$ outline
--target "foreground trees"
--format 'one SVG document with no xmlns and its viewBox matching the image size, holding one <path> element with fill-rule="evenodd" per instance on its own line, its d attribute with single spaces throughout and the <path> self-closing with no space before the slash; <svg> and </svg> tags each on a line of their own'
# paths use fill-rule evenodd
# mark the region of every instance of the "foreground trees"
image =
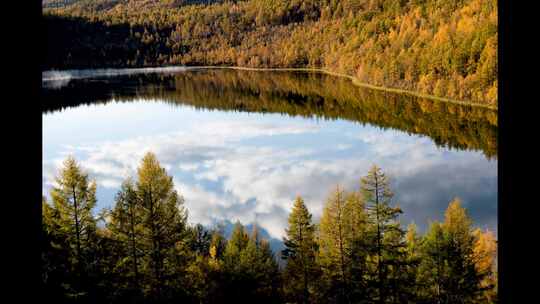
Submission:
<svg viewBox="0 0 540 304">
<path fill-rule="evenodd" d="M 110 218 L 107 227 L 125 255 L 118 266 L 121 274 L 132 292 L 136 293 L 142 290 L 147 297 L 158 300 L 163 298 L 178 296 L 177 286 L 181 279 L 177 270 L 185 268 L 187 251 L 185 241 L 187 232 L 187 214 L 183 207 L 183 199 L 174 189 L 172 178 L 166 174 L 165 169 L 161 167 L 153 154 L 149 153 L 144 157 L 138 170 L 138 178 L 136 184 L 129 178 L 124 182 L 116 198 L 116 205 L 110 214 Z"/>
<path fill-rule="evenodd" d="M 466 210 L 461 207 L 460 199 L 453 199 L 445 213 L 445 221 L 441 223 L 433 223 L 422 245 L 422 257 L 420 266 L 421 270 L 422 280 L 429 288 L 424 289 L 422 297 L 425 301 L 439 303 L 484 303 L 493 301 L 494 282 L 489 279 L 494 276 L 493 269 L 495 241 L 489 232 L 473 231 L 471 219 L 466 215 Z"/>
<path fill-rule="evenodd" d="M 68 158 L 59 174 L 49 202 L 43 197 L 43 219 L 42 242 L 43 280 L 47 298 L 61 303 L 170 303 L 180 301 L 190 303 L 219 303 L 235 301 L 260 303 L 496 303 L 496 241 L 492 232 L 473 229 L 471 220 L 457 198 L 449 204 L 443 223 L 434 222 L 424 236 L 418 234 L 413 223 L 405 231 L 397 221 L 401 211 L 393 201 L 389 180 L 379 167 L 373 166 L 361 180 L 359 190 L 348 192 L 338 186 L 329 195 L 318 228 L 302 197 L 297 197 L 290 214 L 282 254 L 284 265 L 280 268 L 267 240 L 261 239 L 256 225 L 250 233 L 241 223 L 237 222 L 228 241 L 221 229 L 208 230 L 202 225 L 189 226 L 182 198 L 174 188 L 172 180 L 153 154 L 148 153 L 142 160 L 135 179 L 127 178 L 116 195 L 114 208 L 94 215 L 96 187 L 73 158 Z"/>
<path fill-rule="evenodd" d="M 374 165 L 365 177 L 361 179 L 361 192 L 367 205 L 370 227 L 369 233 L 372 241 L 372 255 L 371 264 L 372 272 L 369 280 L 370 286 L 376 290 L 376 295 L 374 301 L 380 303 L 401 303 L 408 301 L 408 289 L 409 281 L 404 275 L 407 266 L 405 237 L 405 231 L 401 229 L 400 224 L 397 219 L 402 212 L 400 208 L 391 206 L 391 200 L 393 196 L 388 179 L 381 169 Z"/>
<path fill-rule="evenodd" d="M 282 253 L 282 258 L 287 261 L 284 271 L 284 290 L 287 298 L 297 303 L 311 303 L 312 298 L 316 292 L 319 270 L 316 258 L 318 249 L 315 232 L 315 226 L 312 222 L 312 216 L 309 212 L 302 198 L 297 197 L 288 220 L 289 224 L 284 241 L 285 248 Z"/>
<path fill-rule="evenodd" d="M 93 216 L 92 211 L 96 203 L 95 193 L 97 184 L 88 180 L 88 175 L 84 173 L 72 157 L 68 157 L 63 163 L 63 167 L 56 179 L 56 186 L 51 190 L 52 206 L 44 204 L 43 215 L 45 234 L 50 240 L 49 246 L 52 252 L 50 258 L 55 259 L 60 259 L 56 265 L 52 265 L 51 274 L 68 277 L 67 282 L 61 286 L 65 291 L 66 296 L 72 298 L 87 298 L 90 291 L 90 279 L 94 269 L 91 257 L 96 244 L 96 222 Z M 53 270 L 59 270 L 58 274 Z"/>
</svg>

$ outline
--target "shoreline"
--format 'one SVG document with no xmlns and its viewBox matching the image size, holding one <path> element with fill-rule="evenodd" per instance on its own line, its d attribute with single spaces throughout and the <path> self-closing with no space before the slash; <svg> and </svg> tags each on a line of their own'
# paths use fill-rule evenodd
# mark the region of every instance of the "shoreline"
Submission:
<svg viewBox="0 0 540 304">
<path fill-rule="evenodd" d="M 457 100 L 448 98 L 440 97 L 409 90 L 372 85 L 372 84 L 361 82 L 355 77 L 351 75 L 335 72 L 329 70 L 318 68 L 257 68 L 234 66 L 186 66 L 186 68 L 215 69 L 231 69 L 240 70 L 263 71 L 293 71 L 316 72 L 338 77 L 348 78 L 354 85 L 371 89 L 396 93 L 405 94 L 417 97 L 430 99 L 432 100 L 469 106 L 487 108 L 493 110 L 498 110 L 497 106 Z"/>
<path fill-rule="evenodd" d="M 402 94 L 443 102 L 468 106 L 485 108 L 493 110 L 498 110 L 498 105 L 493 105 L 485 104 L 463 101 L 431 95 L 409 90 L 403 89 L 379 86 L 366 83 L 360 81 L 355 77 L 351 75 L 335 72 L 320 68 L 259 68 L 235 66 L 176 66 L 153 67 L 133 68 L 119 68 L 77 69 L 55 70 L 41 71 L 44 72 L 64 72 L 78 70 L 78 71 L 101 70 L 140 70 L 144 69 L 153 70 L 165 70 L 169 68 L 177 68 L 189 70 L 202 69 L 227 69 L 253 71 L 291 71 L 316 72 L 338 77 L 343 77 L 349 79 L 353 85 L 370 89 Z"/>
</svg>

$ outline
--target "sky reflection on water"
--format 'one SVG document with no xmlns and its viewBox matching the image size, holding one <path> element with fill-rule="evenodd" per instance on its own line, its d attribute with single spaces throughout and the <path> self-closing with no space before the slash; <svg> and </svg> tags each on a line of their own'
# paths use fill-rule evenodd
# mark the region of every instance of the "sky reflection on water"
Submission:
<svg viewBox="0 0 540 304">
<path fill-rule="evenodd" d="M 343 120 L 328 121 L 274 114 L 197 110 L 190 106 L 138 101 L 138 102 L 83 106 L 43 115 L 43 191 L 48 194 L 55 173 L 66 155 L 73 154 L 98 183 L 98 209 L 112 206 L 115 194 L 124 178 L 134 173 L 145 152 L 152 151 L 173 177 L 176 187 L 185 198 L 190 220 L 208 225 L 219 220 L 239 220 L 245 224 L 255 222 L 277 239 L 283 236 L 288 214 L 295 196 L 302 195 L 316 220 L 320 217 L 325 199 L 332 188 L 339 184 L 349 190 L 358 189 L 360 179 L 374 162 L 391 176 L 395 200 L 403 209 L 402 223 L 407 224 L 413 220 L 423 231 L 431 220 L 441 220 L 449 201 L 456 196 L 460 197 L 478 227 L 491 229 L 496 232 L 497 202 L 497 160 L 487 160 L 480 151 L 460 151 L 437 147 L 430 138 Z"/>
</svg>

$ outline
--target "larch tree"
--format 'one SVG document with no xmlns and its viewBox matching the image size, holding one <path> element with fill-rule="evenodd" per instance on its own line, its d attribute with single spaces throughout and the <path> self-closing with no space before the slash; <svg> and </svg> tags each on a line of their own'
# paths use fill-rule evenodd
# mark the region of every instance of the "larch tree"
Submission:
<svg viewBox="0 0 540 304">
<path fill-rule="evenodd" d="M 240 259 L 237 261 L 241 267 L 243 273 L 249 275 L 247 276 L 254 277 L 257 273 L 257 266 L 259 255 L 260 237 L 256 225 L 253 225 L 253 229 L 251 234 L 245 247 L 240 253 Z"/>
<path fill-rule="evenodd" d="M 258 247 L 258 266 L 257 268 L 259 273 L 256 277 L 257 282 L 258 280 L 257 296 L 260 302 L 267 303 L 276 303 L 280 302 L 280 292 L 282 284 L 279 266 L 276 260 L 276 258 L 270 246 L 270 243 L 265 239 L 260 239 Z"/>
<path fill-rule="evenodd" d="M 79 290 L 85 290 L 87 287 L 87 273 L 91 267 L 91 252 L 93 244 L 92 242 L 96 229 L 96 223 L 92 212 L 96 203 L 96 183 L 89 181 L 88 174 L 84 172 L 77 163 L 74 158 L 70 156 L 63 162 L 63 166 L 55 180 L 56 184 L 51 191 L 51 195 L 54 212 L 58 213 L 53 217 L 58 231 L 65 239 L 66 244 L 70 251 L 70 263 L 73 267 L 72 270 L 77 274 L 79 286 Z"/>
<path fill-rule="evenodd" d="M 286 230 L 286 237 L 283 238 L 285 248 L 282 252 L 282 258 L 286 260 L 286 265 L 284 271 L 284 280 L 285 284 L 284 288 L 287 296 L 298 303 L 310 303 L 310 293 L 313 294 L 317 284 L 318 275 L 319 269 L 316 258 L 318 250 L 315 235 L 315 226 L 312 222 L 312 216 L 305 204 L 302 198 L 298 196 L 295 201 L 291 212 L 288 219 L 288 227 Z"/>
<path fill-rule="evenodd" d="M 239 295 L 245 296 L 245 290 L 243 290 L 242 286 L 247 279 L 243 272 L 243 264 L 240 263 L 242 253 L 249 243 L 249 236 L 242 224 L 238 220 L 235 224 L 230 238 L 227 242 L 223 255 L 223 268 L 225 280 L 224 281 L 224 298 L 228 301 L 232 301 Z"/>
<path fill-rule="evenodd" d="M 421 259 L 420 253 L 422 244 L 422 240 L 421 236 L 417 233 L 417 225 L 413 222 L 408 225 L 406 234 L 405 238 L 406 244 L 406 257 L 407 261 L 406 270 L 403 274 L 406 276 L 408 285 L 408 295 L 409 299 L 416 303 L 420 287 L 417 280 L 418 276 L 418 267 L 420 263 Z"/>
<path fill-rule="evenodd" d="M 465 209 L 461 205 L 461 201 L 456 198 L 449 205 L 445 213 L 445 219 L 443 223 L 433 223 L 423 242 L 422 249 L 422 259 L 419 269 L 419 275 L 425 291 L 422 296 L 428 301 L 439 303 L 472 303 L 479 300 L 483 295 L 483 289 L 481 283 L 489 273 L 480 273 L 478 262 L 475 255 L 475 245 L 477 241 L 472 228 L 472 221 L 467 214 Z"/>
<path fill-rule="evenodd" d="M 227 240 L 224 236 L 223 229 L 222 227 L 217 227 L 212 230 L 211 235 L 210 245 L 209 252 L 210 257 L 215 260 L 222 259 L 227 244 Z"/>
<path fill-rule="evenodd" d="M 361 179 L 360 186 L 360 190 L 367 207 L 368 215 L 368 221 L 370 225 L 370 233 L 372 241 L 372 260 L 374 275 L 370 276 L 371 287 L 375 287 L 376 292 L 373 296 L 373 300 L 377 302 L 382 303 L 394 298 L 399 293 L 395 275 L 398 268 L 403 266 L 404 249 L 405 245 L 403 239 L 405 233 L 399 225 L 398 217 L 402 212 L 400 208 L 390 206 L 393 196 L 388 178 L 379 167 L 373 165 L 366 176 Z"/>
<path fill-rule="evenodd" d="M 141 203 L 137 196 L 134 183 L 131 178 L 127 178 L 123 183 L 116 196 L 114 209 L 110 213 L 110 219 L 105 226 L 110 230 L 114 240 L 121 244 L 125 256 L 120 262 L 119 269 L 121 269 L 121 275 L 130 281 L 130 289 L 135 291 L 139 290 L 141 279 L 141 263 L 143 259 L 144 252 L 141 247 L 142 230 Z"/>
<path fill-rule="evenodd" d="M 187 212 L 183 205 L 184 199 L 175 191 L 172 179 L 161 166 L 153 153 L 147 153 L 143 158 L 137 173 L 138 177 L 136 184 L 136 194 L 140 203 L 141 225 L 141 244 L 145 254 L 142 270 L 148 273 L 149 283 L 146 289 L 153 298 L 160 299 L 174 291 L 175 282 L 177 283 L 178 275 L 186 265 L 185 257 L 187 248 L 186 239 Z"/>
<path fill-rule="evenodd" d="M 383 236 L 383 258 L 385 269 L 384 285 L 386 298 L 384 303 L 403 303 L 416 302 L 414 290 L 415 285 L 415 276 L 410 270 L 415 268 L 414 262 L 409 259 L 405 234 L 399 223 L 395 223 L 387 228 Z"/>
<path fill-rule="evenodd" d="M 71 285 L 73 285 L 70 276 L 72 269 L 70 266 L 70 255 L 69 246 L 65 237 L 61 232 L 58 210 L 52 206 L 43 196 L 42 203 L 42 228 L 41 247 L 42 279 L 46 296 L 50 299 L 64 299 L 65 295 L 73 292 Z"/>
<path fill-rule="evenodd" d="M 472 227 L 472 221 L 467 212 L 461 205 L 461 199 L 455 198 L 449 205 L 445 213 L 445 220 L 442 225 L 446 236 L 446 253 L 450 280 L 447 281 L 445 299 L 454 303 L 466 303 L 476 300 L 482 293 L 481 282 L 487 274 L 479 273 L 475 262 L 474 248 L 476 240 Z"/>
<path fill-rule="evenodd" d="M 494 233 L 488 230 L 482 231 L 479 229 L 475 229 L 473 233 L 475 234 L 474 254 L 476 270 L 484 278 L 479 282 L 483 291 L 482 295 L 478 298 L 477 303 L 495 303 L 497 300 L 497 242 Z"/>
<path fill-rule="evenodd" d="M 239 261 L 241 252 L 245 249 L 248 244 L 249 240 L 249 236 L 246 232 L 242 224 L 238 220 L 234 226 L 231 237 L 228 241 L 225 247 L 224 254 L 224 263 L 226 268 L 230 271 L 234 271 L 240 266 L 238 262 Z"/>
<path fill-rule="evenodd" d="M 346 196 L 344 189 L 343 191 L 338 185 L 328 198 L 320 220 L 319 243 L 319 261 L 322 272 L 322 277 L 328 293 L 328 297 L 336 298 L 337 302 L 349 302 L 348 277 L 348 269 L 349 261 L 347 253 L 348 239 L 347 240 L 345 216 Z"/>
<path fill-rule="evenodd" d="M 441 223 L 437 222 L 433 222 L 424 236 L 422 242 L 419 253 L 421 260 L 418 270 L 417 281 L 420 291 L 417 295 L 422 302 L 439 303 L 443 303 L 443 298 L 445 283 L 448 279 L 448 273 L 446 261 L 446 256 L 444 256 L 446 243 L 445 236 Z"/>
<path fill-rule="evenodd" d="M 367 225 L 367 214 L 364 201 L 360 193 L 355 191 L 346 194 L 343 219 L 344 223 L 345 239 L 345 252 L 348 262 L 347 273 L 346 273 L 349 284 L 349 296 L 352 302 L 357 302 L 366 297 L 367 286 L 366 283 L 366 277 L 368 269 L 367 264 L 370 243 L 367 237 L 368 226 Z"/>
<path fill-rule="evenodd" d="M 208 256 L 212 240 L 212 236 L 211 232 L 204 228 L 203 224 L 196 224 L 195 226 L 189 227 L 190 239 L 190 249 L 197 255 Z"/>
</svg>

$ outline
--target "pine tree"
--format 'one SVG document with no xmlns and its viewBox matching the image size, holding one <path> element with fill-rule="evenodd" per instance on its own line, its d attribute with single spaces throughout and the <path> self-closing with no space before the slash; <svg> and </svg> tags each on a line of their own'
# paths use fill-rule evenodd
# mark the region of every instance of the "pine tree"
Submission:
<svg viewBox="0 0 540 304">
<path fill-rule="evenodd" d="M 189 228 L 190 238 L 190 249 L 197 255 L 208 256 L 210 248 L 212 238 L 212 234 L 200 224 L 196 224 L 195 226 Z"/>
<path fill-rule="evenodd" d="M 224 258 L 223 257 L 223 256 L 227 243 L 227 242 L 223 234 L 223 230 L 222 226 L 217 228 L 213 229 L 211 233 L 211 238 L 209 252 L 210 257 L 215 260 Z"/>
<path fill-rule="evenodd" d="M 249 241 L 249 236 L 241 223 L 238 220 L 235 224 L 230 238 L 227 242 L 223 255 L 224 287 L 224 292 L 225 302 L 233 301 L 239 297 L 239 295 L 246 296 L 245 289 L 247 284 L 249 284 L 249 279 L 245 276 L 243 264 L 240 263 L 241 254 L 247 246 Z"/>
<path fill-rule="evenodd" d="M 154 154 L 148 152 L 143 158 L 138 171 L 138 179 L 136 185 L 136 194 L 140 203 L 141 225 L 141 243 L 143 250 L 147 253 L 143 263 L 142 270 L 149 274 L 148 286 L 145 288 L 152 298 L 163 299 L 167 294 L 174 293 L 174 287 L 178 281 L 178 271 L 185 267 L 186 236 L 187 213 L 183 206 L 183 199 L 174 188 L 172 179 L 160 165 Z"/>
<path fill-rule="evenodd" d="M 236 271 L 240 265 L 238 262 L 239 261 L 241 252 L 245 249 L 249 241 L 249 237 L 241 223 L 237 221 L 234 226 L 231 237 L 228 241 L 224 253 L 224 262 L 229 271 L 236 272 Z"/>
<path fill-rule="evenodd" d="M 42 280 L 44 285 L 44 289 L 47 298 L 60 302 L 65 301 L 66 295 L 73 292 L 72 287 L 73 283 L 70 277 L 72 271 L 69 260 L 70 254 L 69 248 L 65 238 L 61 231 L 59 224 L 59 213 L 43 196 L 42 203 L 42 235 L 41 242 Z"/>
<path fill-rule="evenodd" d="M 407 291 L 409 297 L 409 301 L 414 302 L 418 302 L 418 296 L 420 289 L 420 287 L 417 281 L 418 275 L 418 267 L 420 263 L 421 259 L 420 253 L 421 255 L 422 238 L 418 235 L 417 230 L 417 226 L 413 221 L 407 228 L 407 232 L 405 237 L 406 243 L 406 256 L 407 262 L 405 274 L 409 288 Z"/>
<path fill-rule="evenodd" d="M 348 277 L 348 269 L 349 261 L 347 253 L 347 247 L 351 245 L 347 243 L 348 239 L 346 234 L 345 209 L 346 204 L 345 197 L 345 193 L 338 185 L 335 191 L 333 191 L 327 200 L 320 222 L 319 253 L 319 261 L 329 297 L 333 298 L 337 302 L 349 302 Z"/>
<path fill-rule="evenodd" d="M 316 263 L 317 250 L 317 244 L 315 238 L 315 226 L 312 222 L 312 216 L 309 212 L 302 198 L 297 196 L 288 220 L 289 225 L 286 231 L 286 237 L 283 238 L 285 248 L 282 252 L 282 257 L 287 263 L 284 270 L 284 279 L 286 292 L 290 298 L 298 303 L 310 303 L 310 293 L 314 293 L 313 288 L 316 288 L 316 282 L 318 278 L 318 267 Z"/>
<path fill-rule="evenodd" d="M 472 228 L 472 222 L 465 209 L 461 207 L 461 201 L 456 197 L 449 205 L 445 213 L 445 220 L 443 224 L 443 228 L 446 235 L 447 246 L 446 249 L 447 262 L 449 266 L 449 279 L 446 285 L 446 300 L 455 303 L 467 303 L 477 298 L 481 292 L 481 288 L 480 283 L 484 276 L 478 272 L 475 264 L 474 247 L 476 240 Z"/>
<path fill-rule="evenodd" d="M 370 278 L 371 285 L 376 291 L 373 298 L 376 302 L 383 303 L 389 301 L 394 302 L 396 297 L 400 292 L 398 289 L 400 285 L 397 283 L 396 272 L 403 266 L 404 258 L 404 249 L 405 245 L 403 241 L 405 232 L 401 228 L 397 218 L 402 212 L 400 208 L 390 206 L 391 201 L 393 194 L 390 188 L 388 177 L 384 174 L 380 168 L 375 165 L 369 171 L 367 175 L 361 179 L 360 189 L 367 207 L 368 213 L 368 220 L 371 227 L 370 235 L 372 235 L 373 249 L 372 258 L 374 269 L 374 275 Z"/>
<path fill-rule="evenodd" d="M 281 303 L 281 296 L 280 292 L 282 284 L 280 277 L 280 269 L 267 239 L 261 239 L 258 248 L 258 263 L 259 275 L 255 277 L 258 283 L 257 297 L 261 303 Z"/>
<path fill-rule="evenodd" d="M 57 231 L 65 238 L 65 242 L 69 249 L 70 253 L 70 261 L 71 269 L 77 276 L 77 285 L 73 294 L 74 297 L 82 296 L 86 294 L 88 289 L 87 272 L 91 270 L 91 263 L 92 239 L 96 230 L 96 224 L 92 212 L 96 202 L 95 194 L 96 190 L 96 186 L 95 182 L 89 182 L 87 174 L 83 172 L 73 157 L 69 157 L 63 162 L 63 167 L 56 179 L 56 185 L 52 188 L 51 193 L 53 208 L 57 214 L 54 218 Z"/>
<path fill-rule="evenodd" d="M 345 252 L 348 259 L 347 275 L 349 283 L 349 296 L 352 302 L 359 302 L 367 297 L 367 287 L 366 277 L 368 269 L 367 264 L 370 243 L 367 234 L 368 229 L 367 216 L 364 200 L 359 192 L 354 191 L 347 194 L 345 203 L 343 220 L 344 218 L 345 237 L 346 241 Z"/>
<path fill-rule="evenodd" d="M 444 256 L 446 243 L 445 236 L 441 223 L 435 222 L 431 224 L 429 229 L 423 238 L 420 250 L 421 260 L 418 272 L 417 282 L 420 288 L 419 298 L 424 302 L 435 303 L 443 303 L 443 298 L 445 282 L 448 280 L 448 274 L 447 265 L 445 261 L 448 257 Z"/>
<path fill-rule="evenodd" d="M 494 235 L 491 231 L 487 230 L 483 232 L 479 229 L 473 231 L 476 240 L 474 246 L 474 254 L 476 270 L 483 278 L 480 282 L 480 285 L 483 290 L 482 295 L 477 299 L 477 303 L 495 303 L 497 298 L 497 274 L 496 265 L 497 243 Z"/>
<path fill-rule="evenodd" d="M 384 254 L 383 259 L 385 267 L 385 276 L 384 280 L 386 290 L 385 294 L 387 295 L 385 303 L 403 303 L 414 302 L 415 294 L 414 295 L 415 278 L 410 271 L 412 266 L 414 269 L 414 263 L 409 259 L 406 240 L 404 236 L 405 232 L 401 228 L 397 222 L 394 226 L 389 226 L 394 229 L 388 229 L 385 233 L 383 237 Z"/>
<path fill-rule="evenodd" d="M 455 198 L 449 205 L 445 213 L 445 221 L 441 223 L 434 223 L 426 236 L 422 246 L 422 259 L 420 269 L 420 278 L 425 288 L 425 292 L 422 296 L 428 301 L 438 303 L 472 303 L 482 297 L 483 291 L 481 283 L 488 273 L 479 272 L 474 250 L 477 241 L 471 227 L 472 223 L 465 210 L 461 205 L 460 199 Z"/>
<path fill-rule="evenodd" d="M 120 261 L 119 267 L 121 276 L 129 280 L 129 289 L 137 293 L 140 289 L 141 278 L 141 264 L 144 252 L 141 247 L 141 238 L 142 222 L 140 200 L 138 199 L 134 184 L 131 178 L 127 178 L 123 183 L 119 191 L 116 196 L 116 203 L 110 215 L 110 219 L 107 223 L 107 227 L 110 231 L 114 240 L 119 243 L 125 256 Z"/>
<path fill-rule="evenodd" d="M 267 241 L 260 238 L 256 224 L 250 237 L 241 223 L 237 222 L 234 227 L 230 240 L 228 241 L 223 255 L 224 275 L 224 299 L 220 299 L 225 302 L 232 301 L 239 301 L 249 303 L 274 303 L 279 300 L 278 296 L 280 283 L 279 278 L 279 268 Z"/>
</svg>

